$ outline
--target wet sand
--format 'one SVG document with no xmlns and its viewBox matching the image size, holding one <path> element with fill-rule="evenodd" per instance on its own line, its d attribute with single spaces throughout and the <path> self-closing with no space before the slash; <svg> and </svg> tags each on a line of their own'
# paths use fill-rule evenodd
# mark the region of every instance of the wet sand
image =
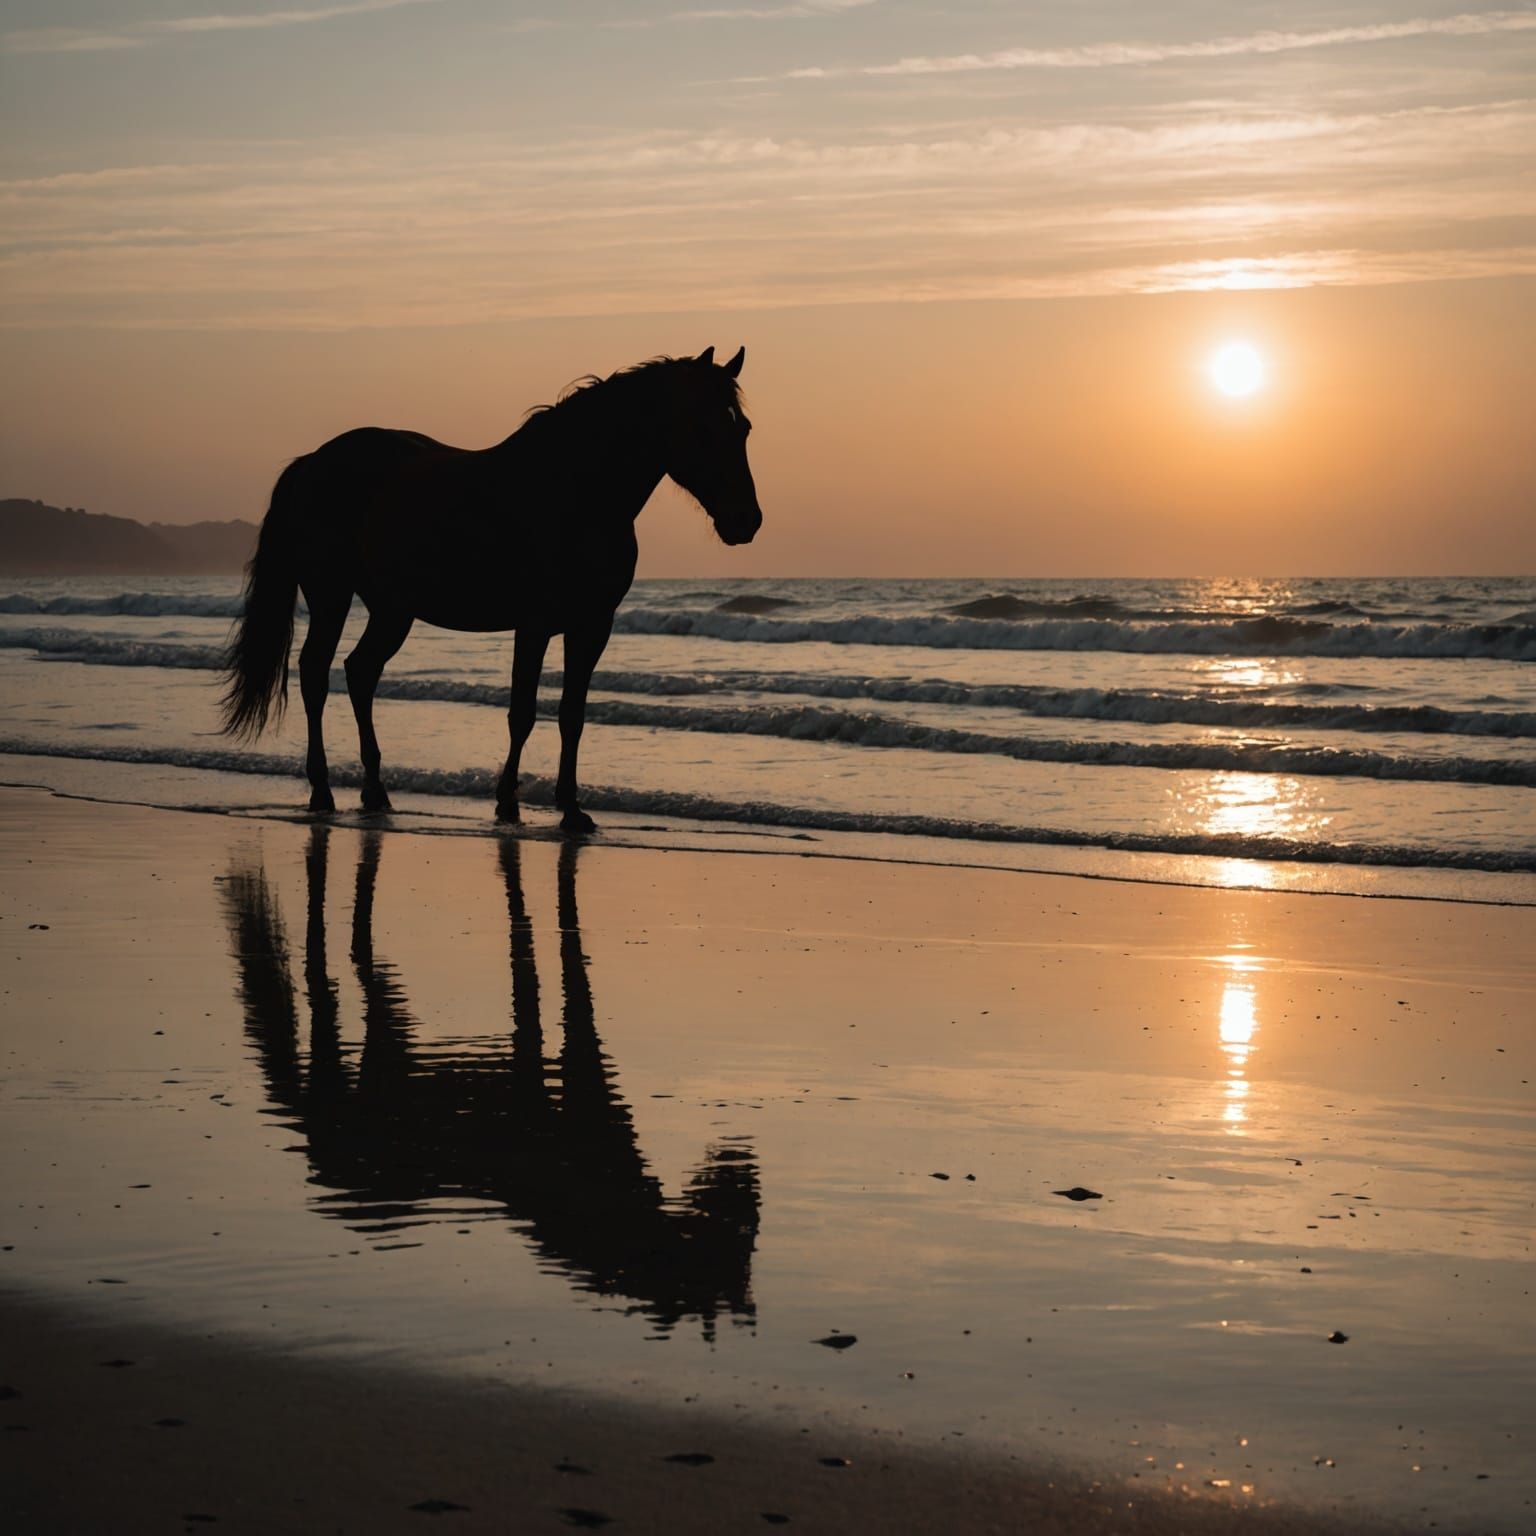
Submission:
<svg viewBox="0 0 1536 1536">
<path fill-rule="evenodd" d="M 6 1485 L 31 1530 L 228 1530 L 565 1529 L 594 1513 L 636 1530 L 754 1530 L 787 1513 L 795 1530 L 1014 1530 L 1529 1529 L 1533 1491 L 1527 1405 L 1536 1386 L 1529 1321 L 1533 915 L 1529 909 L 1129 885 L 1013 873 L 568 845 L 547 838 L 443 837 L 99 805 L 0 791 L 0 973 L 9 1015 L 0 1156 L 0 1374 Z"/>
<path fill-rule="evenodd" d="M 1282 1509 L 1256 1509 L 1163 1489 L 1143 1490 L 957 1449 L 940 1454 L 874 1431 L 810 1419 L 800 1432 L 735 1415 L 627 1407 L 596 1397 L 524 1390 L 364 1366 L 341 1370 L 218 1337 L 200 1338 L 145 1327 L 132 1318 L 84 1326 L 54 1309 L 8 1296 L 0 1328 L 0 1357 L 21 1395 L 5 1402 L 8 1529 L 29 1531 L 416 1532 L 440 1515 L 448 1531 L 539 1532 L 613 1526 L 616 1531 L 708 1533 L 784 1528 L 819 1533 L 958 1530 L 988 1532 L 1215 1534 L 1238 1528 L 1262 1536 L 1388 1527 L 1319 1520 Z"/>
</svg>

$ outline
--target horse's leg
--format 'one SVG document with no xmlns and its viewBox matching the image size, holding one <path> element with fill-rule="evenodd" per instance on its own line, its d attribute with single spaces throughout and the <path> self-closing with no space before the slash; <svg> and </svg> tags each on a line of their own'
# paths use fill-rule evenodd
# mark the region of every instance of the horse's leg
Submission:
<svg viewBox="0 0 1536 1536">
<path fill-rule="evenodd" d="M 329 689 L 329 671 L 350 608 L 352 593 L 306 583 L 304 593 L 311 617 L 299 660 L 301 692 L 306 715 L 308 739 L 305 774 L 311 787 L 310 811 L 324 813 L 336 809 L 329 783 L 328 766 L 323 737 L 323 716 Z"/>
<path fill-rule="evenodd" d="M 516 635 L 508 717 L 510 745 L 508 757 L 497 787 L 496 819 L 513 823 L 520 821 L 517 788 L 521 752 L 535 723 L 537 707 L 537 691 L 549 638 L 547 634 L 534 630 L 519 630 Z"/>
<path fill-rule="evenodd" d="M 564 641 L 564 682 L 558 715 L 561 738 L 561 754 L 555 794 L 556 805 L 563 811 L 561 826 L 566 832 L 581 833 L 595 831 L 595 822 L 580 809 L 578 801 L 577 761 L 590 680 L 610 636 L 612 621 L 610 617 L 590 627 L 567 630 Z"/>
<path fill-rule="evenodd" d="M 387 811 L 392 807 L 380 776 L 381 755 L 372 720 L 372 708 L 375 691 L 384 667 L 402 646 L 413 624 L 412 617 L 373 609 L 363 634 L 344 663 L 348 688 L 358 728 L 360 753 L 365 780 L 362 792 L 362 808 L 369 812 Z"/>
<path fill-rule="evenodd" d="M 335 1104 L 346 1088 L 348 1070 L 343 1058 L 338 1023 L 338 998 L 336 984 L 328 973 L 325 909 L 330 827 L 320 822 L 310 826 L 310 838 L 305 860 L 307 897 L 304 978 L 310 1016 L 310 1056 L 306 1082 L 308 1105 Z"/>
</svg>

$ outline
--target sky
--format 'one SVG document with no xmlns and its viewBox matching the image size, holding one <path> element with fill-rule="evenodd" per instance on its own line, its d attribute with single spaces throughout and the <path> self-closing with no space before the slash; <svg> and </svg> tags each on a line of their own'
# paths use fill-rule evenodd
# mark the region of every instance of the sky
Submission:
<svg viewBox="0 0 1536 1536">
<path fill-rule="evenodd" d="M 661 492 L 641 523 L 642 574 L 1405 574 L 1536 570 L 1536 6 L 1291 3 L 827 0 L 514 4 L 481 0 L 0 0 L 0 492 L 167 522 L 258 515 L 281 463 L 352 425 L 404 425 L 473 447 L 497 440 L 569 380 L 653 355 L 745 346 L 753 457 L 766 523 L 751 549 L 723 549 L 681 494 Z M 1211 355 L 1237 340 L 1263 358 L 1264 387 L 1234 400 L 1211 384 Z"/>
</svg>

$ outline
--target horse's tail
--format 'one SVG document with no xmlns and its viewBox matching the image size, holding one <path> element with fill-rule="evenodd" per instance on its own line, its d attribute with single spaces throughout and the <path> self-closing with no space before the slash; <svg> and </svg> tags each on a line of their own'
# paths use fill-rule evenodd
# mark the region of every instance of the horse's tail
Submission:
<svg viewBox="0 0 1536 1536">
<path fill-rule="evenodd" d="M 246 569 L 243 610 L 228 646 L 223 670 L 226 684 L 221 702 L 224 734 L 252 740 L 281 718 L 286 706 L 289 660 L 298 590 L 294 518 L 296 463 L 285 470 L 274 488 L 271 505 L 261 526 L 256 549 Z"/>
</svg>

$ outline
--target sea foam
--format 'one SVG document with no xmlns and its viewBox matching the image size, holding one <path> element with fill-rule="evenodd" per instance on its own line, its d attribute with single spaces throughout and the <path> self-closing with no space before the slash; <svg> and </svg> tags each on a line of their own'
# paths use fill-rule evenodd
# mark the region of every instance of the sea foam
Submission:
<svg viewBox="0 0 1536 1536">
<path fill-rule="evenodd" d="M 587 809 L 624 814 L 840 832 L 877 833 L 1016 844 L 1039 844 L 1231 858 L 1528 873 L 1536 871 L 1536 847 L 1493 849 L 1291 838 L 1240 833 L 1137 833 L 1020 825 L 921 815 L 852 812 L 758 800 L 729 800 L 686 793 L 584 785 L 581 802 Z M 165 766 L 296 779 L 302 774 L 299 758 L 226 749 L 99 746 L 0 738 L 0 754 Z M 391 769 L 388 783 L 399 792 L 493 800 L 497 774 L 491 770 L 406 768 Z M 533 805 L 553 805 L 554 781 L 529 777 L 520 783 L 520 798 Z M 332 783 L 338 787 L 358 787 L 361 772 L 348 767 L 332 769 Z"/>
</svg>

